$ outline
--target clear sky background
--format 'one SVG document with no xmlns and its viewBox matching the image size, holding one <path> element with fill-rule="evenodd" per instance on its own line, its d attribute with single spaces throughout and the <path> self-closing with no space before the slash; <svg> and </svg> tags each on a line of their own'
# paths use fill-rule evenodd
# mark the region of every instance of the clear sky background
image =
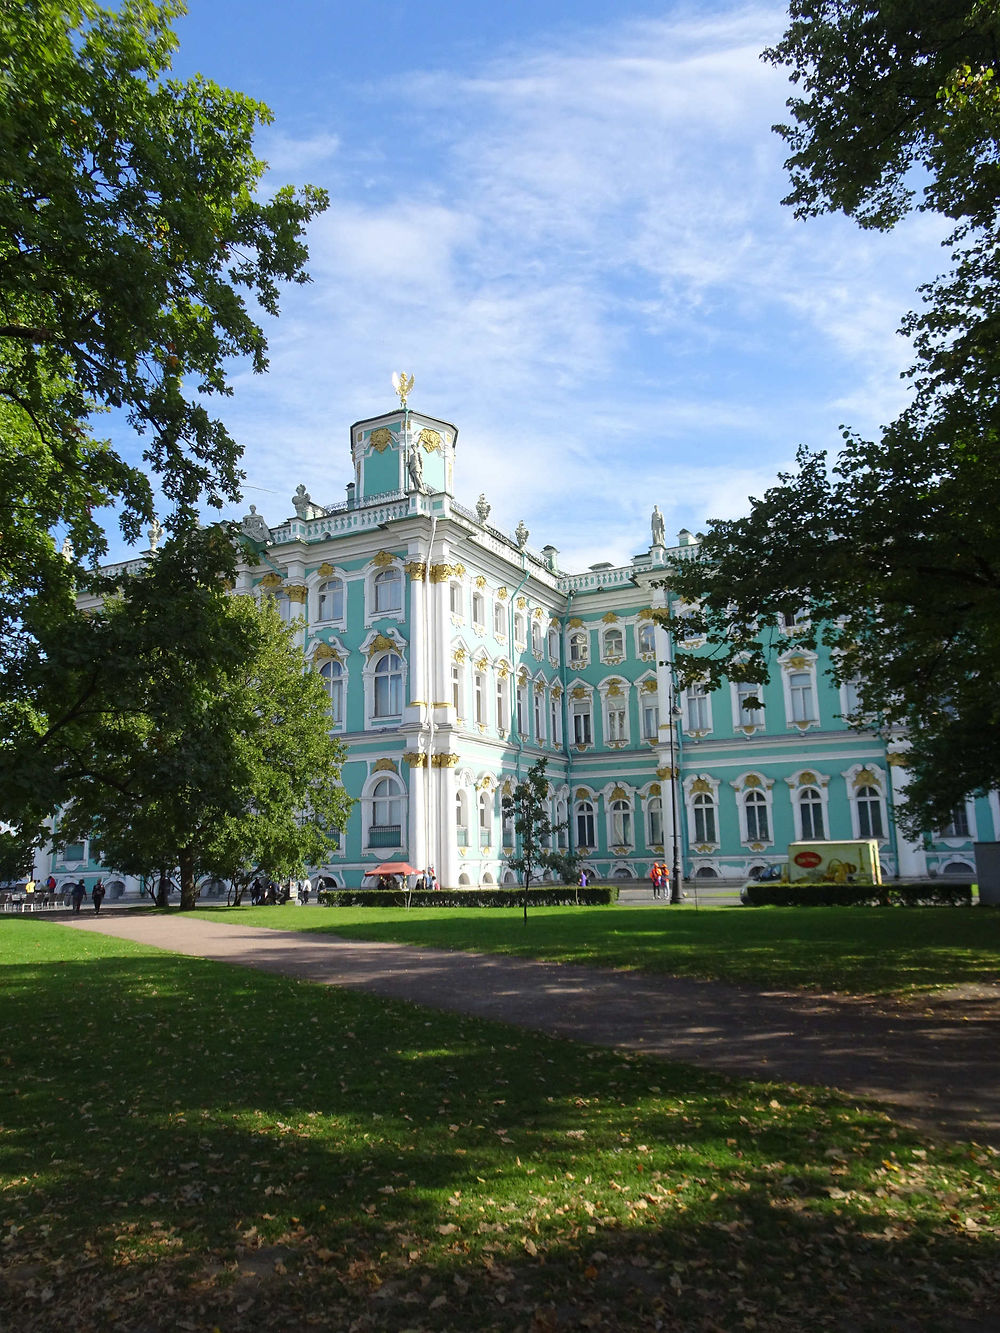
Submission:
<svg viewBox="0 0 1000 1333">
<path fill-rule="evenodd" d="M 786 79 L 758 58 L 785 28 L 783 5 L 625 0 L 188 0 L 175 73 L 200 73 L 267 102 L 276 120 L 258 139 L 270 186 L 309 182 L 328 188 L 332 205 L 310 230 L 312 285 L 285 290 L 281 319 L 267 324 L 271 369 L 263 378 L 234 366 L 235 397 L 216 406 L 245 448 L 246 496 L 272 524 L 292 514 L 291 495 L 301 481 L 319 503 L 340 502 L 352 477 L 348 427 L 357 419 L 393 409 L 392 371 L 415 374 L 411 406 L 459 426 L 456 496 L 469 505 L 484 490 L 497 526 L 511 531 L 523 518 L 535 550 L 551 541 L 568 571 L 602 560 L 623 562 L 649 544 L 649 513 L 659 503 L 671 542 L 679 528 L 702 531 L 709 517 L 737 517 L 793 460 L 797 445 L 837 450 L 842 422 L 871 435 L 903 405 L 908 347 L 895 331 L 918 286 L 942 267 L 940 220 L 916 217 L 885 237 L 837 217 L 800 222 L 779 202 L 788 189 L 782 142 L 769 127 L 785 117 Z"/>
</svg>

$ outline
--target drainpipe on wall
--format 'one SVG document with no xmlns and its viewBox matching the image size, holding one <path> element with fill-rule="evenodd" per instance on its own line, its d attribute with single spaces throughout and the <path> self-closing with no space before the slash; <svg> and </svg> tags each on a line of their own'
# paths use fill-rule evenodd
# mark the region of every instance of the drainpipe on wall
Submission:
<svg viewBox="0 0 1000 1333">
<path fill-rule="evenodd" d="M 432 758 L 435 726 L 434 687 L 433 671 L 435 667 L 434 639 L 431 633 L 430 578 L 431 563 L 437 523 L 437 516 L 432 511 L 430 533 L 425 561 L 424 584 L 425 687 L 428 693 L 428 736 L 425 787 L 425 850 L 423 872 L 426 881 L 429 866 L 435 862 L 430 861 L 433 822 L 433 779 Z"/>
<path fill-rule="evenodd" d="M 569 742 L 567 702 L 567 674 L 566 639 L 565 634 L 575 590 L 571 589 L 567 592 L 566 610 L 562 619 L 560 654 L 560 676 L 562 687 L 561 707 L 562 713 L 563 749 L 566 761 L 566 779 L 569 792 L 567 801 L 568 841 L 568 851 L 571 856 L 575 853 L 575 833 L 572 812 L 573 797 L 572 784 L 572 750 Z"/>
</svg>

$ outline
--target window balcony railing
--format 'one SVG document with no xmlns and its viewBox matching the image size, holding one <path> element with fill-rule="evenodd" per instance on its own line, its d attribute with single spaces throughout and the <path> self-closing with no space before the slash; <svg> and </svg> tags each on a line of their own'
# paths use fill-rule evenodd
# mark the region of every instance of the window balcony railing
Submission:
<svg viewBox="0 0 1000 1333">
<path fill-rule="evenodd" d="M 401 825 L 383 825 L 381 826 L 372 826 L 369 831 L 368 842 L 368 848 L 397 848 L 402 846 L 401 835 Z"/>
</svg>

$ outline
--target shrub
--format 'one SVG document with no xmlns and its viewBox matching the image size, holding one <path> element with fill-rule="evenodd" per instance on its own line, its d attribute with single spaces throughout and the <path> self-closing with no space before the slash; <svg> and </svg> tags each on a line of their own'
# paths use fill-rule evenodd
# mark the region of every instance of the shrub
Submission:
<svg viewBox="0 0 1000 1333">
<path fill-rule="evenodd" d="M 414 892 L 409 899 L 409 905 L 415 907 L 479 907 L 520 908 L 523 903 L 523 888 L 488 888 Z M 588 906 L 609 905 L 618 901 L 619 891 L 616 885 L 576 888 L 572 886 L 540 886 L 528 889 L 528 904 L 535 907 L 575 905 Z M 318 891 L 317 900 L 324 906 L 387 907 L 407 907 L 407 894 L 402 890 L 391 891 L 367 889 L 326 889 Z"/>
<path fill-rule="evenodd" d="M 937 881 L 896 882 L 879 885 L 841 885 L 799 882 L 794 884 L 758 882 L 748 883 L 742 892 L 742 900 L 748 906 L 972 906 L 971 884 Z"/>
</svg>

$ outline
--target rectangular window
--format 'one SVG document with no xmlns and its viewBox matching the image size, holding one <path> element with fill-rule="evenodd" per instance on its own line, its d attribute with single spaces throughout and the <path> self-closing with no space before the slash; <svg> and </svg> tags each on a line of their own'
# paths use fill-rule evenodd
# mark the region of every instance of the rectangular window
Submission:
<svg viewBox="0 0 1000 1333">
<path fill-rule="evenodd" d="M 965 806 L 954 809 L 950 823 L 940 831 L 940 836 L 944 838 L 960 838 L 964 839 L 970 837 L 970 826 L 967 808 Z"/>
<path fill-rule="evenodd" d="M 792 672 L 789 678 L 789 690 L 791 706 L 791 722 L 807 722 L 816 720 L 815 714 L 811 673 L 806 672 Z"/>
<path fill-rule="evenodd" d="M 494 606 L 494 635 L 501 637 L 506 637 L 507 620 L 506 609 L 502 602 L 497 602 Z"/>
<path fill-rule="evenodd" d="M 542 743 L 544 739 L 544 710 L 543 697 L 541 693 L 536 692 L 534 696 L 534 730 L 536 743 Z"/>
<path fill-rule="evenodd" d="M 642 715 L 643 739 L 655 741 L 658 737 L 659 729 L 659 714 L 658 703 L 643 704 Z"/>
<path fill-rule="evenodd" d="M 550 734 L 554 745 L 561 745 L 562 741 L 562 729 L 561 722 L 562 716 L 560 700 L 553 695 L 550 702 Z"/>
<path fill-rule="evenodd" d="M 573 714 L 574 744 L 590 744 L 592 740 L 590 706 L 589 701 L 574 702 Z"/>
<path fill-rule="evenodd" d="M 607 742 L 620 742 L 626 739 L 626 714 L 623 707 L 616 706 L 608 709 L 607 720 Z"/>
<path fill-rule="evenodd" d="M 450 605 L 451 613 L 460 616 L 462 615 L 462 587 L 460 583 L 450 583 Z"/>
<path fill-rule="evenodd" d="M 477 673 L 475 677 L 475 718 L 477 725 L 485 725 L 485 681 L 483 676 Z"/>
<path fill-rule="evenodd" d="M 686 696 L 688 715 L 687 727 L 689 731 L 711 731 L 711 708 L 705 685 L 699 682 L 691 685 L 688 690 Z"/>
<path fill-rule="evenodd" d="M 762 686 L 749 682 L 742 682 L 737 685 L 737 692 L 738 704 L 736 725 L 741 728 L 762 725 L 764 718 L 762 706 Z"/>
</svg>

